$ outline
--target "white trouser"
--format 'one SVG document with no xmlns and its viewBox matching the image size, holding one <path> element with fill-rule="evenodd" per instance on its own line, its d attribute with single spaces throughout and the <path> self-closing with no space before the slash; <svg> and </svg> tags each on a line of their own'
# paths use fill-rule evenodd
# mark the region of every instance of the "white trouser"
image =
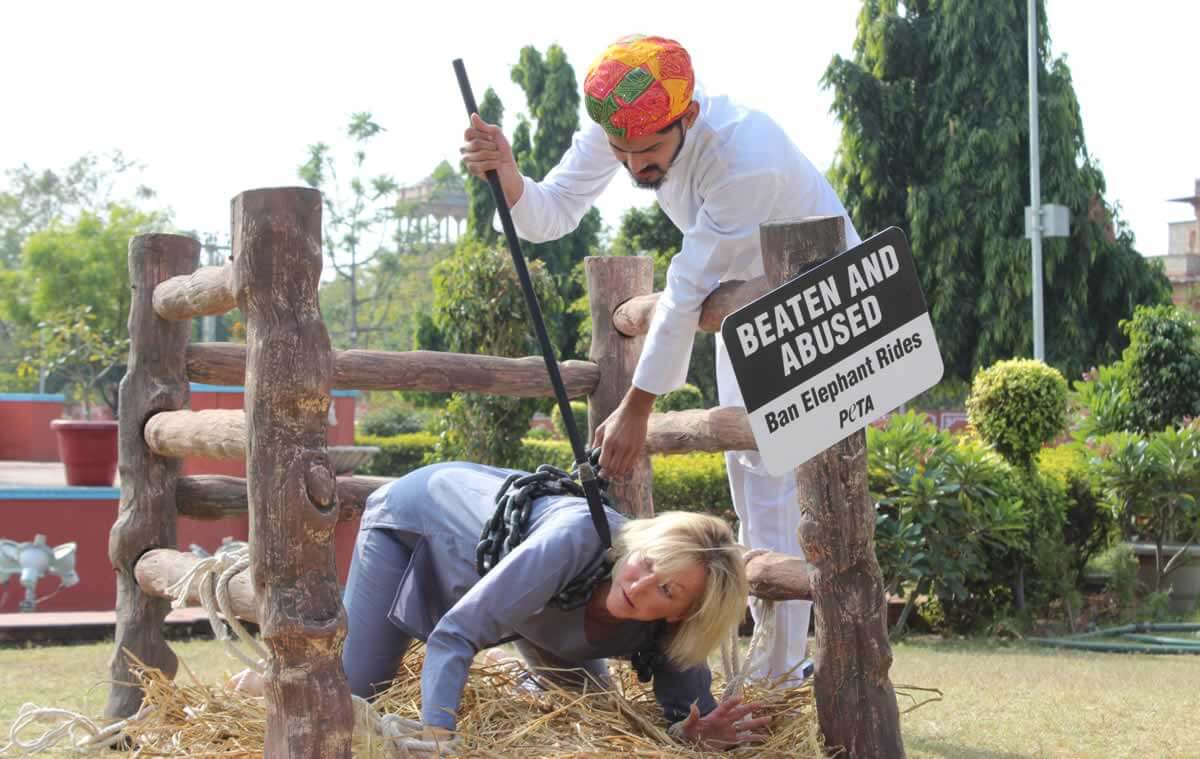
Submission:
<svg viewBox="0 0 1200 759">
<path fill-rule="evenodd" d="M 758 453 L 754 451 L 732 451 L 725 454 L 733 505 L 740 522 L 739 542 L 750 548 L 764 548 L 804 558 L 799 536 L 800 514 L 794 472 L 777 478 L 768 474 Z M 807 601 L 776 602 L 773 639 L 750 664 L 752 678 L 773 680 L 793 671 L 798 672 L 798 664 L 805 659 L 812 604 Z M 719 401 L 722 406 L 744 406 L 723 341 L 719 332 L 716 337 L 716 367 Z M 755 625 L 763 623 L 755 612 Z"/>
</svg>

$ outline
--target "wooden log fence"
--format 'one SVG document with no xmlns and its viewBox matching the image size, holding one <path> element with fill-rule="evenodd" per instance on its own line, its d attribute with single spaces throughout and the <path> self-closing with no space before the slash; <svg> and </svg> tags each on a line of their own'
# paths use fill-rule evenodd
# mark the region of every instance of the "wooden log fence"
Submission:
<svg viewBox="0 0 1200 759">
<path fill-rule="evenodd" d="M 541 357 L 509 358 L 429 351 L 393 352 L 361 350 L 334 351 L 334 389 L 372 390 L 420 390 L 426 392 L 467 392 L 515 397 L 553 397 L 554 392 Z M 194 381 L 214 384 L 243 385 L 245 375 L 245 346 L 217 343 L 198 343 L 188 347 L 187 356 L 188 374 Z M 588 397 L 596 389 L 601 373 L 598 365 L 587 361 L 570 360 L 558 363 L 564 384 L 570 398 Z"/>
<path fill-rule="evenodd" d="M 170 235 L 143 235 L 130 242 L 130 275 L 134 285 L 129 370 L 121 388 L 121 509 L 109 545 L 118 584 L 117 637 L 107 715 L 121 718 L 135 713 L 143 698 L 128 670 L 127 650 L 172 676 L 177 662 L 162 636 L 166 589 L 198 559 L 175 550 L 175 518 L 214 519 L 249 513 L 251 567 L 230 584 L 238 617 L 259 622 L 268 650 L 266 755 L 274 757 L 349 757 L 353 719 L 339 652 L 346 625 L 334 568 L 332 533 L 337 522 L 358 518 L 368 496 L 389 478 L 335 477 L 324 446 L 331 389 L 473 392 L 523 397 L 554 395 L 540 357 L 506 358 L 433 352 L 332 351 L 316 302 L 321 263 L 319 193 L 305 187 L 244 192 L 233 200 L 233 256 L 226 266 L 198 268 L 199 247 L 193 239 Z M 593 320 L 591 360 L 559 363 L 569 396 L 589 398 L 589 432 L 615 408 L 628 387 L 656 304 L 648 258 L 589 258 L 585 263 Z M 826 516 L 819 527 L 807 516 L 805 544 L 819 570 L 803 560 L 766 552 L 747 562 L 754 595 L 773 600 L 816 599 L 819 632 L 832 576 L 854 588 L 856 604 L 882 610 L 882 589 L 861 580 L 864 531 L 860 490 L 823 490 L 801 481 L 804 507 Z M 633 475 L 613 483 L 615 499 L 627 513 L 652 514 L 650 454 L 755 449 L 746 413 L 739 407 L 651 415 L 645 455 Z M 859 694 L 864 669 L 876 676 L 882 664 L 886 689 L 863 701 L 824 690 L 818 664 L 818 709 L 825 730 L 828 703 L 840 710 L 869 705 L 871 718 L 886 724 L 896 708 L 885 673 L 891 655 L 872 614 L 847 617 L 839 635 L 877 647 L 874 658 L 822 645 L 823 659 L 848 657 L 836 666 L 843 686 Z M 779 263 L 793 254 L 771 249 L 765 277 L 722 285 L 704 304 L 700 328 L 714 331 L 729 312 L 766 292 L 792 264 Z M 224 313 L 237 305 L 247 320 L 247 345 L 186 343 L 192 317 Z M 246 411 L 186 411 L 189 381 L 246 386 Z M 180 459 L 191 456 L 247 459 L 248 478 L 179 475 Z M 832 520 L 845 498 L 855 498 L 856 529 L 850 538 L 836 535 Z M 851 539 L 852 566 L 847 566 L 826 543 Z M 839 742 L 858 756 L 863 743 Z"/>
<path fill-rule="evenodd" d="M 698 327 L 701 331 L 716 332 L 727 315 L 771 290 L 765 275 L 749 280 L 731 280 L 723 283 L 704 300 Z M 647 335 L 660 294 L 650 293 L 635 296 L 621 302 L 612 313 L 612 323 L 617 332 L 626 337 Z"/>
<path fill-rule="evenodd" d="M 151 451 L 161 456 L 224 459 L 242 459 L 246 451 L 246 413 L 241 410 L 209 410 L 198 411 L 182 410 L 157 414 L 146 423 L 144 431 L 145 442 Z M 745 410 L 740 407 L 718 407 L 714 408 L 651 414 L 649 422 L 645 454 L 679 454 L 698 451 L 717 452 L 728 450 L 755 450 L 756 446 Z M 617 499 L 623 506 L 632 502 L 628 500 Z M 629 513 L 637 513 L 636 509 L 627 506 Z"/>
<path fill-rule="evenodd" d="M 819 722 L 827 746 L 853 757 L 904 757 L 897 702 L 889 674 L 892 658 L 887 629 L 886 597 L 874 547 L 875 507 L 868 491 L 866 433 L 861 429 L 800 465 L 796 474 L 801 543 L 807 559 L 815 612 L 817 658 L 814 683 Z M 797 222 L 766 223 L 760 228 L 765 269 L 773 289 L 847 250 L 846 228 L 842 216 L 832 216 Z"/>
</svg>

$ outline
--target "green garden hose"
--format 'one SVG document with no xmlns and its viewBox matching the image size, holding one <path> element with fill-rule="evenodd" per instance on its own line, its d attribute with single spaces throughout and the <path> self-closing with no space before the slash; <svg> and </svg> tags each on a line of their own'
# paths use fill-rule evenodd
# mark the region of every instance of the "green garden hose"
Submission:
<svg viewBox="0 0 1200 759">
<path fill-rule="evenodd" d="M 1175 638 L 1153 635 L 1147 633 L 1200 633 L 1200 624 L 1188 623 L 1138 623 L 1082 633 L 1067 637 L 1043 638 L 1032 638 L 1026 639 L 1037 645 L 1078 650 L 1121 653 L 1173 654 L 1200 654 L 1200 639 Z M 1101 640 L 1105 638 L 1113 638 L 1117 640 Z"/>
</svg>

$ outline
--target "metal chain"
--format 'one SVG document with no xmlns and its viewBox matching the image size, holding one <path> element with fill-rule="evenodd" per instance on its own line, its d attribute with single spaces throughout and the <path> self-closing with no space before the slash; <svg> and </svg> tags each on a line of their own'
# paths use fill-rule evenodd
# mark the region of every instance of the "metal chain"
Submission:
<svg viewBox="0 0 1200 759">
<path fill-rule="evenodd" d="M 485 525 L 476 552 L 476 568 L 481 578 L 526 538 L 526 528 L 534 500 L 549 495 L 568 495 L 585 498 L 579 479 L 578 467 L 570 473 L 550 465 L 542 465 L 532 474 L 515 473 L 507 478 L 496 495 L 496 510 Z M 594 569 L 575 578 L 548 602 L 551 607 L 570 612 L 586 604 L 596 586 L 610 577 L 614 565 L 606 557 Z M 665 626 L 660 622 L 655 627 L 649 642 L 630 656 L 640 682 L 650 682 L 654 673 L 665 665 L 667 660 L 659 642 Z M 607 492 L 608 481 L 597 477 L 602 501 L 605 506 L 614 506 Z M 588 451 L 588 458 L 592 468 L 598 471 L 601 449 Z"/>
<path fill-rule="evenodd" d="M 484 527 L 476 551 L 476 569 L 482 578 L 525 539 L 529 519 L 535 499 L 558 494 L 585 498 L 578 467 L 572 473 L 550 465 L 542 465 L 532 474 L 515 473 L 507 478 L 497 493 L 495 511 Z M 550 605 L 565 611 L 576 609 L 586 603 L 596 585 L 611 576 L 612 564 L 605 558 L 596 568 L 575 578 L 549 601 Z M 607 492 L 608 481 L 597 478 L 603 504 L 611 508 L 613 504 Z M 589 451 L 589 462 L 593 468 L 598 468 L 600 449 Z"/>
</svg>

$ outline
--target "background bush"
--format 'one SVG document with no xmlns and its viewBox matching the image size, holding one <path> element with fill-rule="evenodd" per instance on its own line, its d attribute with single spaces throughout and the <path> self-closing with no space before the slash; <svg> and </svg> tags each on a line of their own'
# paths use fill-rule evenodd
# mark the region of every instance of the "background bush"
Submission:
<svg viewBox="0 0 1200 759">
<path fill-rule="evenodd" d="M 1012 596 L 1004 577 L 994 577 L 994 568 L 1009 551 L 1025 549 L 1027 520 L 1020 498 L 1013 488 L 1013 468 L 996 454 L 971 440 L 958 441 L 948 433 L 938 431 L 922 413 L 893 414 L 884 427 L 868 427 L 868 473 L 870 492 L 877 502 L 876 551 L 888 593 L 904 595 L 908 600 L 904 620 L 921 594 L 936 597 L 945 613 L 945 623 L 955 629 L 971 629 L 994 617 Z M 903 632 L 901 623 L 894 632 Z"/>
<path fill-rule="evenodd" d="M 704 397 L 699 388 L 691 384 L 684 384 L 675 390 L 657 397 L 654 404 L 654 410 L 661 413 L 694 409 L 701 409 L 705 407 Z"/>
<path fill-rule="evenodd" d="M 469 238 L 462 238 L 453 255 L 439 263 L 432 271 L 434 292 L 433 321 L 448 351 L 482 355 L 518 357 L 542 353 L 533 334 L 522 289 L 508 252 Z M 517 448 L 528 429 L 530 419 L 538 404 L 538 399 L 520 399 L 491 395 L 456 393 L 446 407 L 439 425 L 438 458 L 442 460 L 463 460 L 503 466 Z M 533 288 L 550 330 L 558 323 L 562 305 L 554 280 L 542 261 L 533 260 L 528 267 Z M 552 344 L 558 343 L 558 335 L 550 334 Z"/>
<path fill-rule="evenodd" d="M 362 434 L 356 435 L 355 441 L 357 445 L 376 446 L 382 450 L 365 466 L 359 470 L 363 475 L 374 476 L 399 477 L 422 466 L 427 457 L 435 448 L 437 441 L 436 435 L 425 432 L 418 432 L 385 437 Z"/>
<path fill-rule="evenodd" d="M 734 517 L 722 454 L 697 452 L 693 454 L 651 457 L 654 476 L 653 495 L 656 511 L 682 510 L 709 513 L 732 521 Z M 429 433 L 413 433 L 390 437 L 358 435 L 356 444 L 378 446 L 382 451 L 361 471 L 364 475 L 398 477 L 435 460 L 437 437 Z M 543 463 L 569 470 L 574 466 L 571 446 L 566 441 L 525 438 L 503 466 L 530 472 Z"/>
<path fill-rule="evenodd" d="M 371 412 L 364 416 L 359 423 L 362 434 L 377 437 L 390 437 L 398 435 L 420 432 L 425 429 L 426 420 L 423 414 L 397 406 L 392 406 L 379 409 Z"/>
<path fill-rule="evenodd" d="M 1066 425 L 1068 387 L 1061 373 L 1039 361 L 1026 359 L 1015 359 L 996 363 L 976 376 L 967 405 L 969 420 L 980 436 L 1012 465 L 1025 468 L 1033 466 L 1037 454 L 1043 444 L 1061 433 Z"/>
<path fill-rule="evenodd" d="M 571 401 L 570 406 L 575 422 L 576 428 L 581 436 L 586 437 L 588 429 L 588 412 L 587 403 L 583 401 Z M 558 404 L 556 402 L 551 413 L 551 418 L 554 429 L 561 438 L 568 439 L 567 430 Z"/>
<path fill-rule="evenodd" d="M 1079 432 L 1084 436 L 1121 432 L 1154 433 L 1171 426 L 1181 426 L 1188 418 L 1200 416 L 1200 340 L 1194 316 L 1170 305 L 1137 308 L 1132 318 L 1121 322 L 1120 327 L 1130 341 L 1120 360 L 1089 372 L 1074 385 L 1076 401 L 1083 411 Z"/>
<path fill-rule="evenodd" d="M 1190 417 L 1200 416 L 1200 344 L 1194 317 L 1173 306 L 1163 305 L 1154 307 L 1139 307 L 1131 318 L 1120 325 L 1131 341 L 1122 358 L 1127 374 L 1132 430 L 1146 433 L 1160 431 L 1169 426 L 1178 426 Z"/>
</svg>

